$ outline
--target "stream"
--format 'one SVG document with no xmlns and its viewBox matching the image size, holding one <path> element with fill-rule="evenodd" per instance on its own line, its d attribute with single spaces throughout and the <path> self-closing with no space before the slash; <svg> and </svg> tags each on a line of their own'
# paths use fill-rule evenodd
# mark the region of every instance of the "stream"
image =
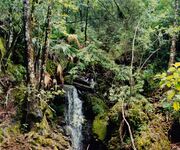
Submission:
<svg viewBox="0 0 180 150">
<path fill-rule="evenodd" d="M 77 90 L 74 86 L 70 85 L 66 85 L 65 84 L 64 89 L 66 93 L 67 101 L 66 99 L 67 106 L 65 112 L 66 131 L 70 137 L 72 145 L 72 149 L 75 150 L 81 150 L 83 149 L 82 142 L 83 138 L 82 133 L 82 126 L 84 121 L 84 117 L 82 111 L 82 101 L 79 99 Z"/>
</svg>

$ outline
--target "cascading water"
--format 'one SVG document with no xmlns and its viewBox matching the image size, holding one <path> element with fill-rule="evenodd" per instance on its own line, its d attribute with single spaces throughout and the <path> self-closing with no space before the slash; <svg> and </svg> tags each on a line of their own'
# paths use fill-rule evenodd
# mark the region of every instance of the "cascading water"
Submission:
<svg viewBox="0 0 180 150">
<path fill-rule="evenodd" d="M 82 111 L 82 102 L 78 97 L 77 89 L 73 86 L 67 85 L 65 85 L 64 90 L 66 91 L 67 101 L 67 108 L 65 112 L 66 127 L 66 131 L 68 135 L 69 134 L 71 138 L 72 146 L 73 150 L 82 150 L 82 126 L 84 118 Z"/>
</svg>

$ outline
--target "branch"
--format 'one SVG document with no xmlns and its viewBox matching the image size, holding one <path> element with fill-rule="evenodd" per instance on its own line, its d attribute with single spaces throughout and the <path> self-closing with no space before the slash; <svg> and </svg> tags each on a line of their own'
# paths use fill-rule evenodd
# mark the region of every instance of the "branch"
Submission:
<svg viewBox="0 0 180 150">
<path fill-rule="evenodd" d="M 125 117 L 124 108 L 124 101 L 122 101 L 122 115 L 123 119 L 125 122 L 127 124 L 130 136 L 133 149 L 136 150 L 137 150 L 135 146 L 135 145 L 132 133 L 131 128 L 128 122 Z"/>
<path fill-rule="evenodd" d="M 131 60 L 130 73 L 130 95 L 132 95 L 133 81 L 133 68 L 134 58 L 135 46 L 135 42 L 138 29 L 140 23 L 140 19 L 136 27 L 133 39 L 132 46 L 132 56 Z"/>
<path fill-rule="evenodd" d="M 157 49 L 150 54 L 141 66 L 138 72 L 140 72 L 149 59 L 157 52 L 161 49 L 159 48 Z"/>
</svg>

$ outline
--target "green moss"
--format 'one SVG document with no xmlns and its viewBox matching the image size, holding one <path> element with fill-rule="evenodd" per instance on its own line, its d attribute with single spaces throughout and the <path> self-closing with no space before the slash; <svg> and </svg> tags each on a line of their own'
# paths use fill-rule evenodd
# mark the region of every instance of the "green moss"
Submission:
<svg viewBox="0 0 180 150">
<path fill-rule="evenodd" d="M 4 130 L 0 129 L 0 144 L 3 140 L 3 131 Z"/>
<path fill-rule="evenodd" d="M 118 126 L 121 119 L 122 119 L 120 113 L 121 115 L 122 106 L 122 102 L 120 101 L 118 102 L 112 107 L 108 113 L 108 115 L 112 123 L 116 124 Z"/>
<path fill-rule="evenodd" d="M 137 134 L 135 138 L 136 144 L 137 149 L 140 150 L 161 150 L 161 149 L 165 150 L 169 150 L 170 148 L 170 142 L 169 142 L 167 134 L 168 128 L 167 124 L 164 121 L 164 117 L 163 117 L 160 115 L 156 115 L 155 119 L 154 119 L 148 123 L 149 124 L 141 127 L 141 131 Z"/>
<path fill-rule="evenodd" d="M 3 41 L 3 39 L 4 38 L 0 37 L 0 61 L 4 55 L 6 50 L 5 49 Z"/>
<path fill-rule="evenodd" d="M 93 122 L 93 128 L 92 129 L 94 134 L 98 136 L 98 140 L 99 139 L 103 141 L 105 139 L 107 131 L 107 127 L 108 123 L 107 120 L 108 122 L 108 116 L 107 118 L 105 113 L 103 116 L 101 115 L 96 116 L 94 121 Z"/>
</svg>

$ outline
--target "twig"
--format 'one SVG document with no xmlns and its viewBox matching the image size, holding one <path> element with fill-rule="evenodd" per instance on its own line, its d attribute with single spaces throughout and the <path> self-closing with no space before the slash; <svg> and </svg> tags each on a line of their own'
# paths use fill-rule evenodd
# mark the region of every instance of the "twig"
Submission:
<svg viewBox="0 0 180 150">
<path fill-rule="evenodd" d="M 136 150 L 137 150 L 135 146 L 135 145 L 132 133 L 131 128 L 128 122 L 125 117 L 124 108 L 124 101 L 122 101 L 122 115 L 123 119 L 125 122 L 127 124 L 130 136 L 133 149 Z"/>
<path fill-rule="evenodd" d="M 150 54 L 141 66 L 139 70 L 139 72 L 140 72 L 149 59 L 158 51 L 161 49 L 159 48 L 157 49 Z"/>
<path fill-rule="evenodd" d="M 90 145 L 89 143 L 86 150 L 89 150 Z"/>
</svg>

